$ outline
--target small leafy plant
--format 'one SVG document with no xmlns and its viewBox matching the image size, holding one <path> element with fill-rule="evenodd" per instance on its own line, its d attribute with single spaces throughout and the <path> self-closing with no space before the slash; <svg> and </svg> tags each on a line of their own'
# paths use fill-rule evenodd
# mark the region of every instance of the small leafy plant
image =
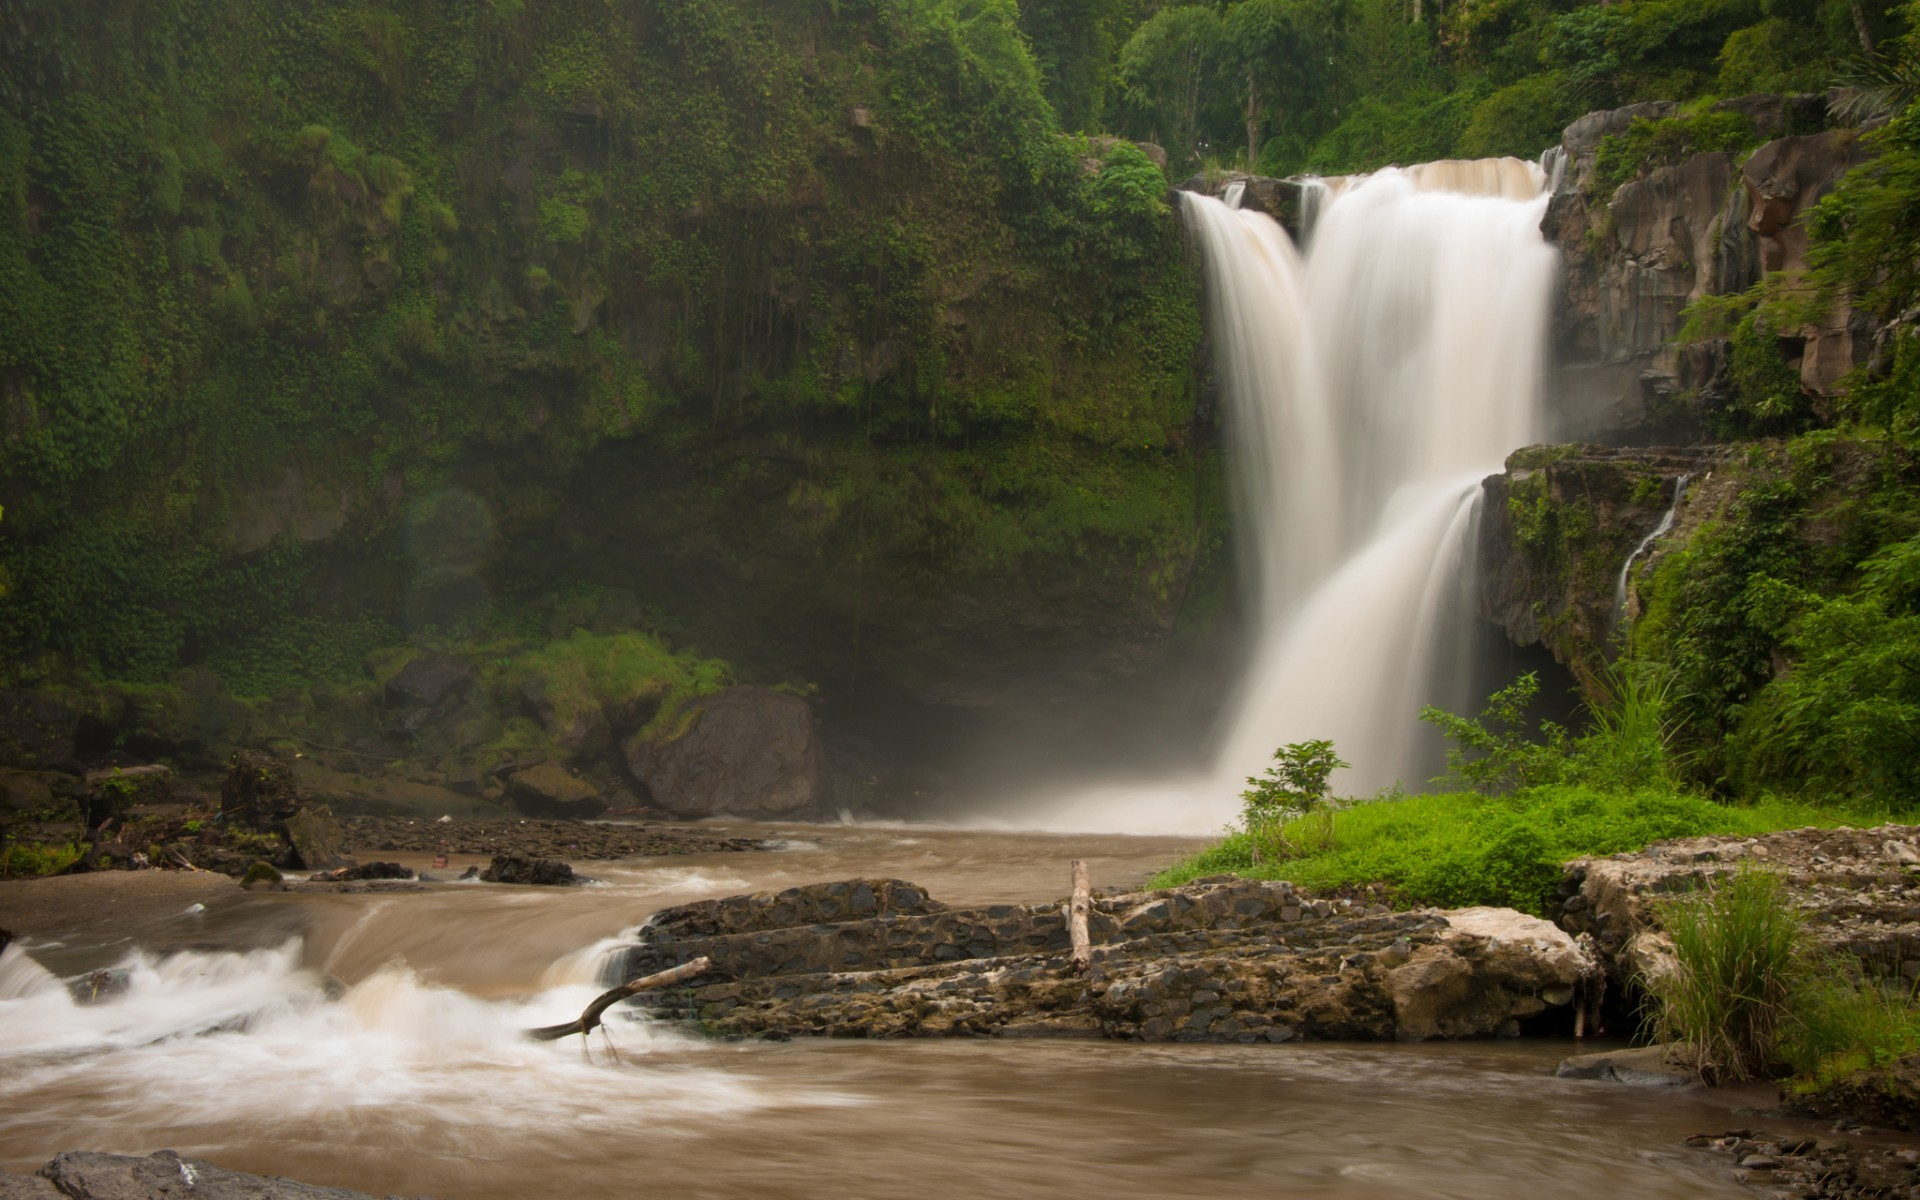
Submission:
<svg viewBox="0 0 1920 1200">
<path fill-rule="evenodd" d="M 1254 840 L 1257 857 L 1280 859 L 1301 853 L 1318 853 L 1332 848 L 1334 810 L 1327 792 L 1332 771 L 1351 766 L 1337 755 L 1331 740 L 1318 739 L 1288 744 L 1273 752 L 1274 763 L 1261 776 L 1248 777 L 1248 786 L 1242 793 L 1242 827 Z"/>
</svg>

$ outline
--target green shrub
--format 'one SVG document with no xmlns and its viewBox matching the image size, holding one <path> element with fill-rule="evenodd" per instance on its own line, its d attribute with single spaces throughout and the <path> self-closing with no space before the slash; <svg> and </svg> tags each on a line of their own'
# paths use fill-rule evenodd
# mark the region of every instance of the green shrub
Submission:
<svg viewBox="0 0 1920 1200">
<path fill-rule="evenodd" d="M 1790 1023 L 1790 1003 L 1807 976 L 1800 916 L 1782 899 L 1779 877 L 1760 870 L 1747 870 L 1712 887 L 1705 894 L 1675 898 L 1655 908 L 1674 945 L 1675 965 L 1672 972 L 1641 981 L 1656 1002 L 1654 1029 L 1660 1040 L 1682 1042 L 1702 1075 L 1714 1081 L 1739 1081 L 1763 1077 L 1780 1060 L 1782 1035 Z"/>
<path fill-rule="evenodd" d="M 1710 152 L 1742 152 L 1760 143 L 1750 118 L 1744 113 L 1730 110 L 1652 120 L 1636 118 L 1625 132 L 1604 138 L 1595 154 L 1595 193 L 1603 200 L 1622 184 L 1659 168 L 1678 165 L 1696 154 Z"/>
<path fill-rule="evenodd" d="M 67 869 L 80 859 L 83 851 L 79 845 L 74 843 L 57 846 L 28 843 L 10 842 L 0 852 L 0 878 L 24 878 L 57 874 Z"/>
<path fill-rule="evenodd" d="M 1816 1090 L 1861 1070 L 1887 1066 L 1903 1057 L 1920 1052 L 1920 1007 L 1910 989 L 1882 981 L 1853 981 L 1844 968 L 1815 971 L 1794 999 L 1792 1021 L 1779 1048 L 1785 1063 L 1795 1071 L 1794 1090 Z"/>
</svg>

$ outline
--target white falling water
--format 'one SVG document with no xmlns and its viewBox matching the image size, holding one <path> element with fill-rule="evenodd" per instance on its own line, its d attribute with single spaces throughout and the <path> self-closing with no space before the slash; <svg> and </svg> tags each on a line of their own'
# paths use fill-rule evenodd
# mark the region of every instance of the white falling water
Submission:
<svg viewBox="0 0 1920 1200">
<path fill-rule="evenodd" d="M 1614 606 L 1619 619 L 1624 622 L 1630 619 L 1627 609 L 1630 572 L 1635 563 L 1650 550 L 1654 543 L 1671 530 L 1686 489 L 1691 480 L 1691 474 L 1681 474 L 1675 482 L 1673 499 L 1657 526 L 1641 540 L 1623 563 L 1616 582 Z"/>
<path fill-rule="evenodd" d="M 1304 259 L 1270 218 L 1191 193 L 1184 199 L 1205 258 L 1210 324 L 1229 408 L 1243 530 L 1261 630 L 1233 704 L 1214 770 L 1205 780 L 1082 795 L 1042 820 L 1053 827 L 1214 831 L 1237 816 L 1240 789 L 1282 744 L 1326 737 L 1354 767 L 1333 780 L 1339 792 L 1363 795 L 1398 781 L 1417 787 L 1431 771 L 1418 713 L 1425 703 L 1467 703 L 1460 670 L 1444 670 L 1472 631 L 1464 601 L 1479 485 L 1514 449 L 1538 441 L 1549 299 L 1558 260 L 1538 230 L 1549 197 L 1538 165 L 1507 159 L 1440 163 L 1312 183 L 1313 239 Z"/>
</svg>

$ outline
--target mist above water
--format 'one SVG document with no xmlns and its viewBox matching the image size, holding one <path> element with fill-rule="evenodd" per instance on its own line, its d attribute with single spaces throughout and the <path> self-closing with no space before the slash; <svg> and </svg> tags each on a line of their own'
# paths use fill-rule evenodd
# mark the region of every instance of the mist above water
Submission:
<svg viewBox="0 0 1920 1200">
<path fill-rule="evenodd" d="M 1257 631 L 1219 739 L 1213 769 L 1202 776 L 1036 801 L 1028 820 L 1039 827 L 1213 831 L 1234 819 L 1244 778 L 1261 772 L 1276 746 L 1328 738 L 1353 768 L 1334 777 L 1336 791 L 1362 795 L 1399 782 L 1418 786 L 1438 765 L 1438 743 L 1417 717 L 1424 704 L 1468 705 L 1471 555 L 1480 484 L 1514 449 L 1540 440 L 1549 300 L 1558 258 L 1538 229 L 1549 198 L 1541 168 L 1515 159 L 1435 163 L 1307 184 L 1312 228 L 1304 256 L 1272 219 L 1196 193 L 1182 197 L 1204 259 L 1210 327 L 1228 408 L 1238 511 Z"/>
</svg>

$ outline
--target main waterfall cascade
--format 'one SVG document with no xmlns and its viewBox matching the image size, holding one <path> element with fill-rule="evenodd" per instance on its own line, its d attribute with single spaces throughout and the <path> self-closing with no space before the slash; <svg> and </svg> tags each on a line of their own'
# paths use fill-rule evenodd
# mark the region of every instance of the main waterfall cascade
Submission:
<svg viewBox="0 0 1920 1200">
<path fill-rule="evenodd" d="M 1549 179 L 1536 163 L 1498 159 L 1434 164 L 1306 183 L 1307 249 L 1303 255 L 1273 220 L 1207 196 L 1184 194 L 1186 213 L 1203 253 L 1210 325 L 1228 408 L 1244 553 L 1259 631 L 1207 779 L 1079 795 L 1038 822 L 1056 828 L 1214 831 L 1235 818 L 1244 777 L 1258 773 L 1281 744 L 1325 737 L 1354 766 L 1334 779 L 1337 792 L 1364 795 L 1399 781 L 1417 787 L 1431 771 L 1434 747 L 1416 717 L 1424 704 L 1467 705 L 1465 649 L 1473 635 L 1467 592 L 1479 484 L 1515 449 L 1541 439 L 1547 321 L 1558 256 L 1540 234 Z"/>
</svg>

